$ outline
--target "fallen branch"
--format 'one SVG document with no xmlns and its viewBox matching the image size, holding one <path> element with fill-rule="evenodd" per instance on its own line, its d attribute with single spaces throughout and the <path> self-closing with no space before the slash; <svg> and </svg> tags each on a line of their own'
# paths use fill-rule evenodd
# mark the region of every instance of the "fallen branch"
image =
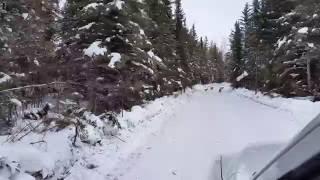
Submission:
<svg viewBox="0 0 320 180">
<path fill-rule="evenodd" d="M 32 132 L 41 125 L 43 124 L 43 121 L 39 123 L 38 122 L 37 126 L 36 126 L 32 129 L 16 140 L 16 141 L 20 141 L 21 140 Z M 13 140 L 12 141 L 13 143 Z"/>
<path fill-rule="evenodd" d="M 41 141 L 33 142 L 29 143 L 32 145 L 40 143 L 48 143 L 46 141 L 42 140 Z"/>
<path fill-rule="evenodd" d="M 127 142 L 116 135 L 112 135 L 112 137 L 114 137 L 125 143 Z"/>
<path fill-rule="evenodd" d="M 44 84 L 40 84 L 30 85 L 18 87 L 4 90 L 1 90 L 0 93 L 10 92 L 18 90 L 32 88 L 39 87 L 43 87 L 51 85 L 60 84 L 67 84 L 67 82 L 52 82 L 50 83 Z"/>
<path fill-rule="evenodd" d="M 23 127 L 20 131 L 14 134 L 8 136 L 8 137 L 5 142 L 9 142 L 9 141 L 13 142 L 16 137 L 18 136 L 29 127 L 32 127 L 33 128 L 31 123 L 29 123 Z"/>
<path fill-rule="evenodd" d="M 76 142 L 79 132 L 79 122 L 78 122 L 76 123 L 75 124 L 75 133 L 72 145 L 75 147 L 76 147 Z"/>
</svg>

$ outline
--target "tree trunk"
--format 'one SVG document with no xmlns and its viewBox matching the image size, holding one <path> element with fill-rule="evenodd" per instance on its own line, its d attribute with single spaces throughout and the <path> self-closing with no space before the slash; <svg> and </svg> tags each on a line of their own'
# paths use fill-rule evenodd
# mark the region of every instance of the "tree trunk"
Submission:
<svg viewBox="0 0 320 180">
<path fill-rule="evenodd" d="M 311 75 L 311 71 L 310 62 L 311 64 L 309 57 L 307 60 L 307 77 L 308 89 L 310 92 L 312 88 Z"/>
</svg>

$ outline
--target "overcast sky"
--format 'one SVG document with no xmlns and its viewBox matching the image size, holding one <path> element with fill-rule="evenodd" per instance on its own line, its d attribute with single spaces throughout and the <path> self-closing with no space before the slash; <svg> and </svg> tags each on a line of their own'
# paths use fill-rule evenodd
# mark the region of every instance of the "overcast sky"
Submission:
<svg viewBox="0 0 320 180">
<path fill-rule="evenodd" d="M 226 41 L 234 25 L 235 21 L 241 17 L 241 12 L 246 2 L 251 2 L 251 0 L 182 0 L 183 5 L 187 18 L 189 26 L 195 23 L 197 28 L 198 34 L 203 36 L 207 35 L 209 39 L 214 41 L 220 44 Z"/>
</svg>

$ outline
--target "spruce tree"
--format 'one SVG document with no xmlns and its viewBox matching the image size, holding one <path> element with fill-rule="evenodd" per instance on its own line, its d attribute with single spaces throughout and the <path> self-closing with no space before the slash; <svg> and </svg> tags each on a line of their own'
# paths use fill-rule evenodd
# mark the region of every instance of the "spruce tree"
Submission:
<svg viewBox="0 0 320 180">
<path fill-rule="evenodd" d="M 177 60 L 178 65 L 180 65 L 185 72 L 189 72 L 190 70 L 188 63 L 188 59 L 186 49 L 185 50 L 186 43 L 185 45 L 186 39 L 186 35 L 185 20 L 184 13 L 182 7 L 181 0 L 175 0 L 175 7 L 176 5 L 175 14 L 175 19 L 176 23 L 175 32 L 175 36 L 177 44 L 176 46 Z"/>
<path fill-rule="evenodd" d="M 195 24 L 193 24 L 189 32 L 189 35 L 190 39 L 189 37 L 188 47 L 190 58 L 191 59 L 195 59 L 196 57 L 196 51 L 198 44 L 198 36 L 196 31 Z"/>
<path fill-rule="evenodd" d="M 224 78 L 224 69 L 223 54 L 219 49 L 215 43 L 211 42 L 209 49 L 209 58 L 212 63 L 213 67 L 213 69 L 214 81 L 219 83 L 223 82 Z"/>
<path fill-rule="evenodd" d="M 147 12 L 153 23 L 152 23 L 150 28 L 146 28 L 146 32 L 153 45 L 155 53 L 160 57 L 164 59 L 167 65 L 173 64 L 172 59 L 174 59 L 175 40 L 174 31 L 174 21 L 172 15 L 171 3 L 167 0 L 151 0 L 149 1 L 145 1 L 147 8 Z"/>
<path fill-rule="evenodd" d="M 235 23 L 235 28 L 231 36 L 230 45 L 231 43 L 231 56 L 232 58 L 230 64 L 229 64 L 231 68 L 230 68 L 232 71 L 230 76 L 232 85 L 237 88 L 238 87 L 240 86 L 240 82 L 236 79 L 243 73 L 244 68 L 243 67 L 243 52 L 242 33 L 239 21 Z"/>
<path fill-rule="evenodd" d="M 248 61 L 249 43 L 250 34 L 252 30 L 251 25 L 251 11 L 249 5 L 249 3 L 247 3 L 246 2 L 245 7 L 242 12 L 241 25 L 243 32 L 243 39 L 244 51 L 244 55 L 245 61 Z"/>
</svg>

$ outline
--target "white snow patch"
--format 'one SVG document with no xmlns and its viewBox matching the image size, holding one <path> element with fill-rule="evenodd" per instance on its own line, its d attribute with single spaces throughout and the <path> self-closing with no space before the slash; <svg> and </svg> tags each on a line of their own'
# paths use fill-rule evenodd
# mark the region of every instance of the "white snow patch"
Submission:
<svg viewBox="0 0 320 180">
<path fill-rule="evenodd" d="M 22 144 L 11 144 L 9 147 L 7 144 L 7 146 L 0 148 L 0 153 L 2 157 L 6 157 L 9 161 L 14 162 L 18 162 L 22 168 L 24 172 L 39 172 L 39 171 L 43 173 L 44 177 L 46 177 L 51 174 L 53 174 L 53 170 L 55 166 L 53 159 L 47 154 L 36 149 L 31 146 L 29 146 Z"/>
<path fill-rule="evenodd" d="M 114 0 L 114 1 L 109 3 L 109 4 L 114 6 L 118 9 L 121 10 L 122 9 L 125 2 L 121 0 Z"/>
<path fill-rule="evenodd" d="M 13 98 L 9 100 L 18 107 L 21 107 L 22 106 L 22 102 L 15 98 Z"/>
<path fill-rule="evenodd" d="M 294 12 L 291 12 L 289 13 L 288 13 L 284 16 L 292 16 L 298 13 Z"/>
<path fill-rule="evenodd" d="M 159 57 L 154 54 L 152 50 L 151 50 L 146 54 L 148 54 L 150 58 L 155 60 L 159 62 L 163 62 L 163 60 Z"/>
<path fill-rule="evenodd" d="M 36 59 L 35 58 L 34 63 L 36 66 L 40 66 L 40 64 L 38 60 Z"/>
<path fill-rule="evenodd" d="M 26 76 L 25 73 L 11 73 L 13 74 L 9 74 L 16 77 L 21 77 L 19 78 L 24 77 Z"/>
<path fill-rule="evenodd" d="M 107 52 L 107 48 L 103 47 L 101 47 L 101 45 L 102 41 L 96 41 L 92 43 L 88 48 L 83 50 L 85 55 L 90 56 L 88 57 L 93 57 L 99 55 L 103 55 Z"/>
<path fill-rule="evenodd" d="M 302 27 L 304 28 L 300 28 L 298 31 L 299 34 L 307 34 L 309 29 L 308 27 Z"/>
<path fill-rule="evenodd" d="M 287 41 L 287 37 L 286 36 L 282 39 L 279 39 L 277 43 L 278 45 L 278 49 L 282 47 Z"/>
<path fill-rule="evenodd" d="M 300 77 L 300 74 L 292 73 L 289 75 L 294 78 L 298 77 L 299 75 Z"/>
<path fill-rule="evenodd" d="M 10 32 L 14 31 L 11 29 L 13 28 L 6 27 L 6 29 Z"/>
<path fill-rule="evenodd" d="M 249 75 L 247 71 L 244 71 L 241 75 L 236 78 L 237 81 L 239 82 L 240 81 Z"/>
<path fill-rule="evenodd" d="M 30 15 L 27 13 L 22 13 L 22 17 L 24 18 L 25 21 L 28 17 Z"/>
<path fill-rule="evenodd" d="M 88 24 L 77 29 L 80 30 L 89 29 L 95 24 L 97 23 L 94 22 L 92 22 Z"/>
<path fill-rule="evenodd" d="M 154 74 L 154 71 L 150 68 L 143 64 L 133 61 L 132 60 L 132 64 L 134 64 L 134 65 L 142 67 L 147 70 L 152 74 Z"/>
<path fill-rule="evenodd" d="M 7 82 L 12 79 L 11 78 L 9 75 L 8 75 L 2 72 L 0 72 L 0 84 L 3 83 Z"/>
<path fill-rule="evenodd" d="M 91 8 L 95 9 L 99 6 L 103 5 L 103 3 L 91 3 L 89 4 L 82 9 L 87 10 Z"/>
<path fill-rule="evenodd" d="M 308 43 L 308 47 L 313 48 L 315 47 L 314 43 Z"/>
<path fill-rule="evenodd" d="M 117 53 L 111 53 L 110 57 L 111 55 L 111 60 L 108 66 L 111 68 L 115 68 L 115 65 L 116 63 L 121 61 L 121 54 Z"/>
<path fill-rule="evenodd" d="M 140 35 L 143 35 L 144 37 L 145 33 L 143 29 L 142 29 L 140 29 Z"/>
<path fill-rule="evenodd" d="M 67 1 L 68 0 L 59 0 L 58 5 L 60 10 L 62 10 L 64 8 Z"/>
</svg>

